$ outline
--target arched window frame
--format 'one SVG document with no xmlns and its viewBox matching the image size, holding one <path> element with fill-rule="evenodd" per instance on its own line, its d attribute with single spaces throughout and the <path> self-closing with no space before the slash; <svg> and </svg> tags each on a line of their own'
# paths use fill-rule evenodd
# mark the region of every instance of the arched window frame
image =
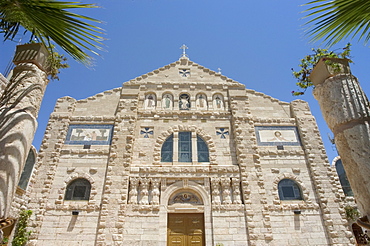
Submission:
<svg viewBox="0 0 370 246">
<path fill-rule="evenodd" d="M 340 183 L 342 187 L 343 193 L 344 191 L 345 196 L 353 196 L 353 192 L 352 190 L 346 174 L 342 161 L 340 157 L 338 159 L 338 157 L 333 160 L 333 161 L 335 164 L 336 171 L 339 178 Z"/>
<path fill-rule="evenodd" d="M 209 148 L 205 140 L 200 136 L 194 132 L 188 131 L 181 132 L 177 132 L 174 134 L 172 134 L 163 142 L 161 150 L 161 162 L 187 162 L 210 163 Z M 174 156 L 177 151 L 178 155 Z"/>
<path fill-rule="evenodd" d="M 278 184 L 278 192 L 280 200 L 303 200 L 302 192 L 301 188 L 298 183 L 294 180 L 286 178 L 281 180 L 280 181 Z M 289 193 L 293 195 L 289 195 L 286 193 Z"/>
<path fill-rule="evenodd" d="M 64 200 L 77 200 L 88 201 L 90 198 L 91 188 L 91 184 L 87 179 L 83 178 L 77 178 L 70 182 L 67 186 L 65 192 Z"/>
<path fill-rule="evenodd" d="M 18 185 L 21 189 L 26 190 L 28 186 L 36 161 L 37 154 L 36 149 L 32 146 L 27 157 L 21 176 L 19 180 Z"/>
</svg>

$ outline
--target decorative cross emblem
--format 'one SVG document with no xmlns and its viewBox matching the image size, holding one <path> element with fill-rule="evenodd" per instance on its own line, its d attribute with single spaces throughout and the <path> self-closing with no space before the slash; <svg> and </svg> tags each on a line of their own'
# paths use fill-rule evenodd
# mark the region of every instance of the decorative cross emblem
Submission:
<svg viewBox="0 0 370 246">
<path fill-rule="evenodd" d="M 179 48 L 183 50 L 182 57 L 188 57 L 188 55 L 186 53 L 186 49 L 188 49 L 188 47 L 184 44 Z"/>
<path fill-rule="evenodd" d="M 146 127 L 144 128 L 140 131 L 141 136 L 142 135 L 144 135 L 144 138 L 149 138 L 149 135 L 153 135 L 153 129 L 148 127 Z"/>
<path fill-rule="evenodd" d="M 221 74 L 221 68 L 218 68 L 218 74 Z"/>
<path fill-rule="evenodd" d="M 221 140 L 222 139 L 226 139 L 226 135 L 229 135 L 229 133 L 228 129 L 224 128 L 218 128 L 216 131 L 216 135 L 220 135 Z"/>
<path fill-rule="evenodd" d="M 190 74 L 190 70 L 188 69 L 180 69 L 179 74 L 183 77 L 188 77 Z"/>
</svg>

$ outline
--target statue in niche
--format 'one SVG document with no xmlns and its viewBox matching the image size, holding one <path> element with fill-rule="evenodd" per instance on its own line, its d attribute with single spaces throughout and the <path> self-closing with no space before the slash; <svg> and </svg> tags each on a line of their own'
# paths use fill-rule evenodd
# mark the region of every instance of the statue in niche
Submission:
<svg viewBox="0 0 370 246">
<path fill-rule="evenodd" d="M 200 94 L 199 96 L 198 94 L 197 101 L 196 105 L 198 109 L 207 109 L 207 105 L 206 96 L 204 94 Z"/>
<path fill-rule="evenodd" d="M 223 107 L 223 101 L 221 96 L 220 95 L 216 95 L 216 97 L 214 99 L 214 107 L 217 109 L 222 109 Z"/>
<path fill-rule="evenodd" d="M 179 105 L 179 109 L 182 110 L 188 110 L 190 107 L 190 99 L 188 95 L 187 94 L 184 94 L 180 95 Z"/>
<path fill-rule="evenodd" d="M 149 94 L 146 99 L 146 103 L 145 104 L 146 108 L 154 108 L 155 106 L 155 95 L 153 94 Z"/>
<path fill-rule="evenodd" d="M 167 109 L 172 108 L 172 96 L 173 95 L 167 94 L 163 96 L 162 102 L 163 108 Z"/>
</svg>

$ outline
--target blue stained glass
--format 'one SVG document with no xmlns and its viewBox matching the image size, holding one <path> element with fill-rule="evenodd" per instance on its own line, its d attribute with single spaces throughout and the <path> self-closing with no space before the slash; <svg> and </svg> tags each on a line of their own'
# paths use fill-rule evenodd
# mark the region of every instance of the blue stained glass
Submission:
<svg viewBox="0 0 370 246">
<path fill-rule="evenodd" d="M 179 148 L 179 162 L 192 162 L 192 151 L 191 136 L 191 132 L 179 132 L 179 140 L 178 144 Z"/>
<path fill-rule="evenodd" d="M 173 160 L 173 135 L 171 135 L 171 136 L 167 138 L 167 140 L 163 143 L 161 153 L 161 162 L 172 162 Z"/>
<path fill-rule="evenodd" d="M 209 152 L 208 147 L 204 140 L 201 137 L 197 136 L 197 144 L 198 158 L 198 162 L 209 162 Z"/>
</svg>

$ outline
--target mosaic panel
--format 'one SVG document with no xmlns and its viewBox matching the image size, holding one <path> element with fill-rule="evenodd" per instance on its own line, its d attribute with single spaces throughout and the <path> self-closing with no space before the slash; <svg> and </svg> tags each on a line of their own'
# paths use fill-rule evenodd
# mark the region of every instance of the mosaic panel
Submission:
<svg viewBox="0 0 370 246">
<path fill-rule="evenodd" d="M 292 126 L 256 126 L 255 128 L 256 132 L 257 140 L 258 145 L 263 146 L 279 146 L 284 145 L 297 146 L 301 145 L 298 132 L 296 127 Z"/>
<path fill-rule="evenodd" d="M 111 138 L 113 130 L 113 125 L 92 125 L 70 125 L 68 131 L 66 139 L 65 144 L 78 145 L 109 145 L 111 141 Z"/>
</svg>

